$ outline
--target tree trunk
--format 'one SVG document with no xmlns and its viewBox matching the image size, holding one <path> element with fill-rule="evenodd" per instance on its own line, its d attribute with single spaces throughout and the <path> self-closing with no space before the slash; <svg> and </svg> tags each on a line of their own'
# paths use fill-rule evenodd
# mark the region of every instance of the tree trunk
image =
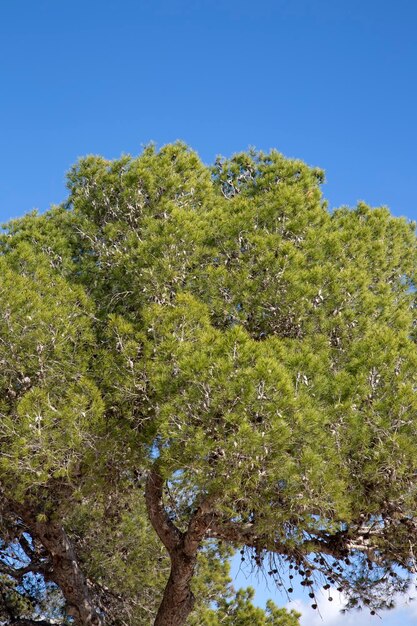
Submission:
<svg viewBox="0 0 417 626">
<path fill-rule="evenodd" d="M 155 621 L 153 626 L 183 626 L 194 606 L 195 598 L 190 588 L 190 584 L 193 576 L 196 562 L 196 555 L 192 557 L 187 557 L 181 551 L 171 556 L 171 571 Z"/>
<path fill-rule="evenodd" d="M 208 528 L 207 516 L 210 511 L 210 501 L 203 502 L 192 515 L 186 532 L 181 532 L 171 520 L 164 506 L 163 499 L 164 480 L 158 471 L 157 462 L 154 468 L 149 472 L 146 487 L 146 500 L 148 515 L 151 523 L 169 553 L 171 561 L 171 571 L 155 621 L 153 626 L 183 626 L 193 608 L 195 599 L 191 589 L 191 583 L 196 566 L 198 550 Z"/>
</svg>

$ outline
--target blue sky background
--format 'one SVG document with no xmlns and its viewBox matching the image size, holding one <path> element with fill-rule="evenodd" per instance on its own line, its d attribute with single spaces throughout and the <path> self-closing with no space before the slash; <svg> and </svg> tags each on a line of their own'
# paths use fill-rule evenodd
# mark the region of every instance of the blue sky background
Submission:
<svg viewBox="0 0 417 626">
<path fill-rule="evenodd" d="M 395 214 L 417 219 L 417 1 L 409 0 L 140 0 L 0 0 L 0 220 L 16 217 L 35 207 L 43 210 L 65 198 L 65 173 L 78 157 L 92 152 L 115 158 L 123 152 L 138 153 L 151 139 L 160 145 L 181 138 L 197 150 L 205 162 L 211 163 L 217 154 L 229 155 L 252 145 L 267 151 L 271 147 L 326 169 L 328 181 L 323 190 L 332 207 L 364 200 L 373 205 L 387 204 Z M 340 618 L 337 609 L 323 611 L 323 626 L 376 623 L 367 617 Z M 398 610 L 382 620 L 384 626 L 412 624 L 417 618 L 416 609 Z M 308 613 L 304 623 L 315 626 L 314 615 Z"/>
</svg>

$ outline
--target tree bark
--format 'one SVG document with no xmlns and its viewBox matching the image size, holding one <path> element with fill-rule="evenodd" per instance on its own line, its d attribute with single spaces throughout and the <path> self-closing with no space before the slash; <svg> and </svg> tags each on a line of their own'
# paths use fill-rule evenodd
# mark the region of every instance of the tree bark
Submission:
<svg viewBox="0 0 417 626">
<path fill-rule="evenodd" d="M 153 626 L 183 626 L 192 610 L 195 602 L 194 596 L 191 590 L 191 582 L 195 571 L 198 550 L 208 528 L 208 520 L 210 506 L 207 500 L 192 515 L 186 532 L 181 532 L 170 519 L 165 509 L 163 501 L 163 493 L 164 481 L 158 472 L 156 467 L 148 473 L 146 488 L 146 503 L 150 522 L 168 551 L 171 561 L 171 571 L 155 621 Z"/>
<path fill-rule="evenodd" d="M 58 585 L 67 603 L 69 616 L 73 617 L 75 626 L 102 626 L 103 621 L 97 612 L 91 600 L 86 580 L 78 564 L 74 549 L 64 529 L 59 522 L 49 520 L 41 522 L 33 518 L 28 512 L 23 512 L 22 517 L 32 535 L 41 542 L 50 557 L 51 569 L 48 573 L 48 578 Z"/>
<path fill-rule="evenodd" d="M 194 574 L 196 562 L 196 554 L 191 557 L 186 557 L 180 547 L 177 554 L 171 555 L 171 571 L 155 621 L 153 626 L 182 626 L 186 621 L 194 606 L 195 599 L 190 587 L 191 580 Z"/>
</svg>

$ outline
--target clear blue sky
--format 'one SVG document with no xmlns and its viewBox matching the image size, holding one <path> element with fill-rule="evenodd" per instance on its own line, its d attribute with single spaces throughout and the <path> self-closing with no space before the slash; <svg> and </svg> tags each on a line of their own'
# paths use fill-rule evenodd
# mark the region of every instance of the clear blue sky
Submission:
<svg viewBox="0 0 417 626">
<path fill-rule="evenodd" d="M 77 157 L 91 152 L 114 158 L 124 152 L 139 153 L 142 145 L 152 140 L 160 145 L 181 138 L 197 150 L 205 162 L 211 162 L 218 153 L 228 155 L 252 145 L 265 150 L 275 147 L 288 156 L 295 156 L 326 169 L 328 182 L 323 189 L 332 206 L 355 203 L 360 198 L 374 205 L 387 204 L 394 213 L 417 219 L 417 4 L 416 0 L 137 0 L 0 0 L 0 220 L 17 216 L 37 206 L 41 211 L 65 197 L 64 174 Z M 383 620 L 383 624 L 407 624 L 404 612 L 396 620 Z M 327 615 L 323 625 L 337 624 L 332 617 Z"/>
</svg>

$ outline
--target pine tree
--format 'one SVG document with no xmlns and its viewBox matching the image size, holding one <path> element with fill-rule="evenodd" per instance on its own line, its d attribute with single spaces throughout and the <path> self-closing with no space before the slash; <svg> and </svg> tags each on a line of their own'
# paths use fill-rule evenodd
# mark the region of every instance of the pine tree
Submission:
<svg viewBox="0 0 417 626">
<path fill-rule="evenodd" d="M 407 590 L 414 569 L 416 445 L 416 401 L 415 296 L 416 241 L 414 224 L 392 216 L 386 208 L 373 209 L 364 204 L 329 212 L 321 193 L 324 172 L 276 153 L 246 152 L 205 167 L 195 153 L 179 142 L 159 150 L 149 146 L 140 157 L 111 161 L 91 156 L 79 161 L 68 174 L 69 200 L 42 215 L 31 214 L 8 224 L 0 243 L 0 333 L 1 481 L 4 512 L 38 541 L 53 566 L 52 581 L 60 588 L 75 624 L 99 624 L 106 618 L 89 589 L 85 573 L 93 564 L 92 554 L 82 563 L 83 548 L 72 534 L 70 520 L 92 497 L 104 503 L 131 488 L 146 508 L 146 517 L 169 556 L 170 574 L 154 620 L 155 626 L 182 626 L 191 614 L 199 593 L 193 584 L 203 546 L 222 544 L 250 550 L 256 566 L 265 567 L 274 581 L 289 567 L 313 596 L 318 585 L 339 587 L 349 599 L 348 606 L 366 605 L 372 613 L 391 604 L 395 594 Z M 227 607 L 235 618 L 249 597 L 241 593 Z M 273 606 L 259 621 L 275 619 Z M 125 530 L 126 555 L 133 550 Z M 136 519 L 128 515 L 127 529 Z"/>
</svg>

